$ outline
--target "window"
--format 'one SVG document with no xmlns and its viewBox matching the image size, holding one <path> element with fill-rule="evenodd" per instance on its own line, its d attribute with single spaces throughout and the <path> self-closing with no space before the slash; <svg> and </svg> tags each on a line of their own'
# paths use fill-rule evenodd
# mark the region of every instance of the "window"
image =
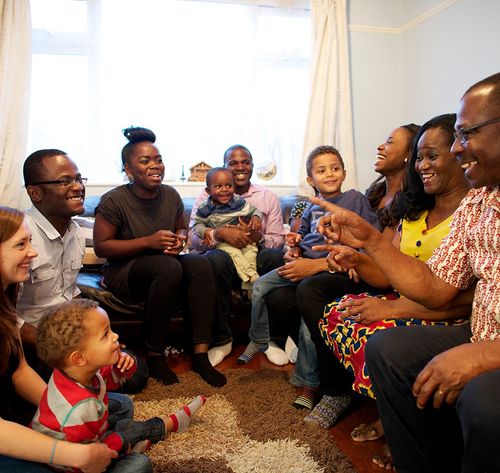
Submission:
<svg viewBox="0 0 500 473">
<path fill-rule="evenodd" d="M 300 158 L 309 91 L 310 11 L 294 2 L 276 2 L 260 5 L 252 1 L 222 2 L 191 0 L 31 0 L 33 32 L 33 59 L 29 143 L 29 152 L 46 147 L 62 148 L 72 156 L 83 174 L 96 184 L 115 184 L 122 181 L 120 151 L 126 142 L 120 130 L 132 125 L 150 128 L 156 133 L 158 146 L 166 162 L 166 180 L 179 180 L 184 169 L 185 178 L 189 176 L 189 168 L 202 160 L 213 166 L 221 165 L 223 152 L 230 144 L 241 143 L 252 151 L 256 167 L 275 162 L 278 168 L 274 183 L 293 183 L 297 181 L 297 164 Z"/>
</svg>

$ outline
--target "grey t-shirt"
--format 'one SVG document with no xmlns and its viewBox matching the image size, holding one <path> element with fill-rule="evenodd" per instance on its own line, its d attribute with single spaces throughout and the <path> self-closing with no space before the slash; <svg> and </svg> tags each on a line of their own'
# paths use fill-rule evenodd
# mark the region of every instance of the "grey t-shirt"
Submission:
<svg viewBox="0 0 500 473">
<path fill-rule="evenodd" d="M 139 197 L 132 191 L 131 184 L 127 184 L 111 190 L 102 196 L 95 212 L 100 214 L 106 221 L 117 228 L 116 239 L 125 240 L 138 238 L 150 235 L 160 230 L 169 230 L 173 232 L 183 227 L 176 228 L 176 222 L 182 221 L 184 207 L 180 196 L 175 189 L 167 185 L 161 185 L 159 195 L 153 199 L 143 199 Z M 104 284 L 119 297 L 126 299 L 129 293 L 128 286 L 128 277 L 130 268 L 137 257 L 152 254 L 162 254 L 161 250 L 146 250 L 131 257 L 109 259 L 104 268 Z"/>
</svg>

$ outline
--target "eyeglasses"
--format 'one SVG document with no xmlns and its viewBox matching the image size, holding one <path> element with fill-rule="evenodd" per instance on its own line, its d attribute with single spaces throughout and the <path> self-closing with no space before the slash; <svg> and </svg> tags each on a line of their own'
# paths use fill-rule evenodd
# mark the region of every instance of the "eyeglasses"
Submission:
<svg viewBox="0 0 500 473">
<path fill-rule="evenodd" d="M 28 185 L 37 185 L 54 184 L 58 185 L 62 187 L 68 187 L 73 185 L 77 183 L 84 186 L 86 183 L 88 179 L 80 176 L 78 176 L 73 178 L 71 177 L 64 177 L 58 180 L 42 181 L 41 181 L 34 182 Z"/>
<path fill-rule="evenodd" d="M 465 128 L 458 129 L 454 134 L 455 139 L 459 141 L 463 145 L 467 144 L 468 138 L 468 134 L 483 127 L 496 123 L 500 122 L 500 116 L 499 118 L 491 119 L 469 127 Z"/>
</svg>

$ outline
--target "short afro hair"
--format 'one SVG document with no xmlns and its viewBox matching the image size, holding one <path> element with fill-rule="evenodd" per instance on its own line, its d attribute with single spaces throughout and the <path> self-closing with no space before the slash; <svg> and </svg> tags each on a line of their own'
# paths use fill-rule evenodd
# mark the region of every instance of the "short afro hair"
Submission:
<svg viewBox="0 0 500 473">
<path fill-rule="evenodd" d="M 63 369 L 67 364 L 67 358 L 73 351 L 78 350 L 88 333 L 88 329 L 85 322 L 89 312 L 99 307 L 98 303 L 88 299 L 80 298 L 76 298 L 57 307 L 47 312 L 42 318 L 38 327 L 38 333 L 36 347 L 38 356 L 45 364 L 54 369 Z"/>
<path fill-rule="evenodd" d="M 312 173 L 313 163 L 315 158 L 321 155 L 328 154 L 332 154 L 338 157 L 339 162 L 341 165 L 342 169 L 345 169 L 344 162 L 340 153 L 334 146 L 328 145 L 322 145 L 313 149 L 309 154 L 306 160 L 306 172 L 308 177 L 312 177 Z"/>
</svg>

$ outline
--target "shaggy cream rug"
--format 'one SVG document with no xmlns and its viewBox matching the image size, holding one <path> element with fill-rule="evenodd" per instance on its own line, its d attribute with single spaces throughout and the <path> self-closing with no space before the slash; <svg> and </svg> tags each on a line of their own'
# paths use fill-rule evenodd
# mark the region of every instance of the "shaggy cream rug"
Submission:
<svg viewBox="0 0 500 473">
<path fill-rule="evenodd" d="M 148 453 L 152 459 L 154 471 L 160 473 L 326 473 L 356 473 L 349 461 L 337 447 L 328 431 L 303 422 L 304 411 L 296 409 L 290 405 L 295 397 L 295 389 L 288 384 L 286 373 L 274 370 L 259 370 L 235 369 L 225 371 L 229 383 L 222 388 L 212 388 L 202 381 L 198 375 L 189 372 L 180 376 L 180 384 L 166 387 L 150 380 L 146 390 L 135 396 L 135 418 L 140 419 L 173 412 L 199 394 L 207 395 L 207 402 L 198 413 L 187 432 L 169 435 L 166 440 L 152 447 Z"/>
</svg>

